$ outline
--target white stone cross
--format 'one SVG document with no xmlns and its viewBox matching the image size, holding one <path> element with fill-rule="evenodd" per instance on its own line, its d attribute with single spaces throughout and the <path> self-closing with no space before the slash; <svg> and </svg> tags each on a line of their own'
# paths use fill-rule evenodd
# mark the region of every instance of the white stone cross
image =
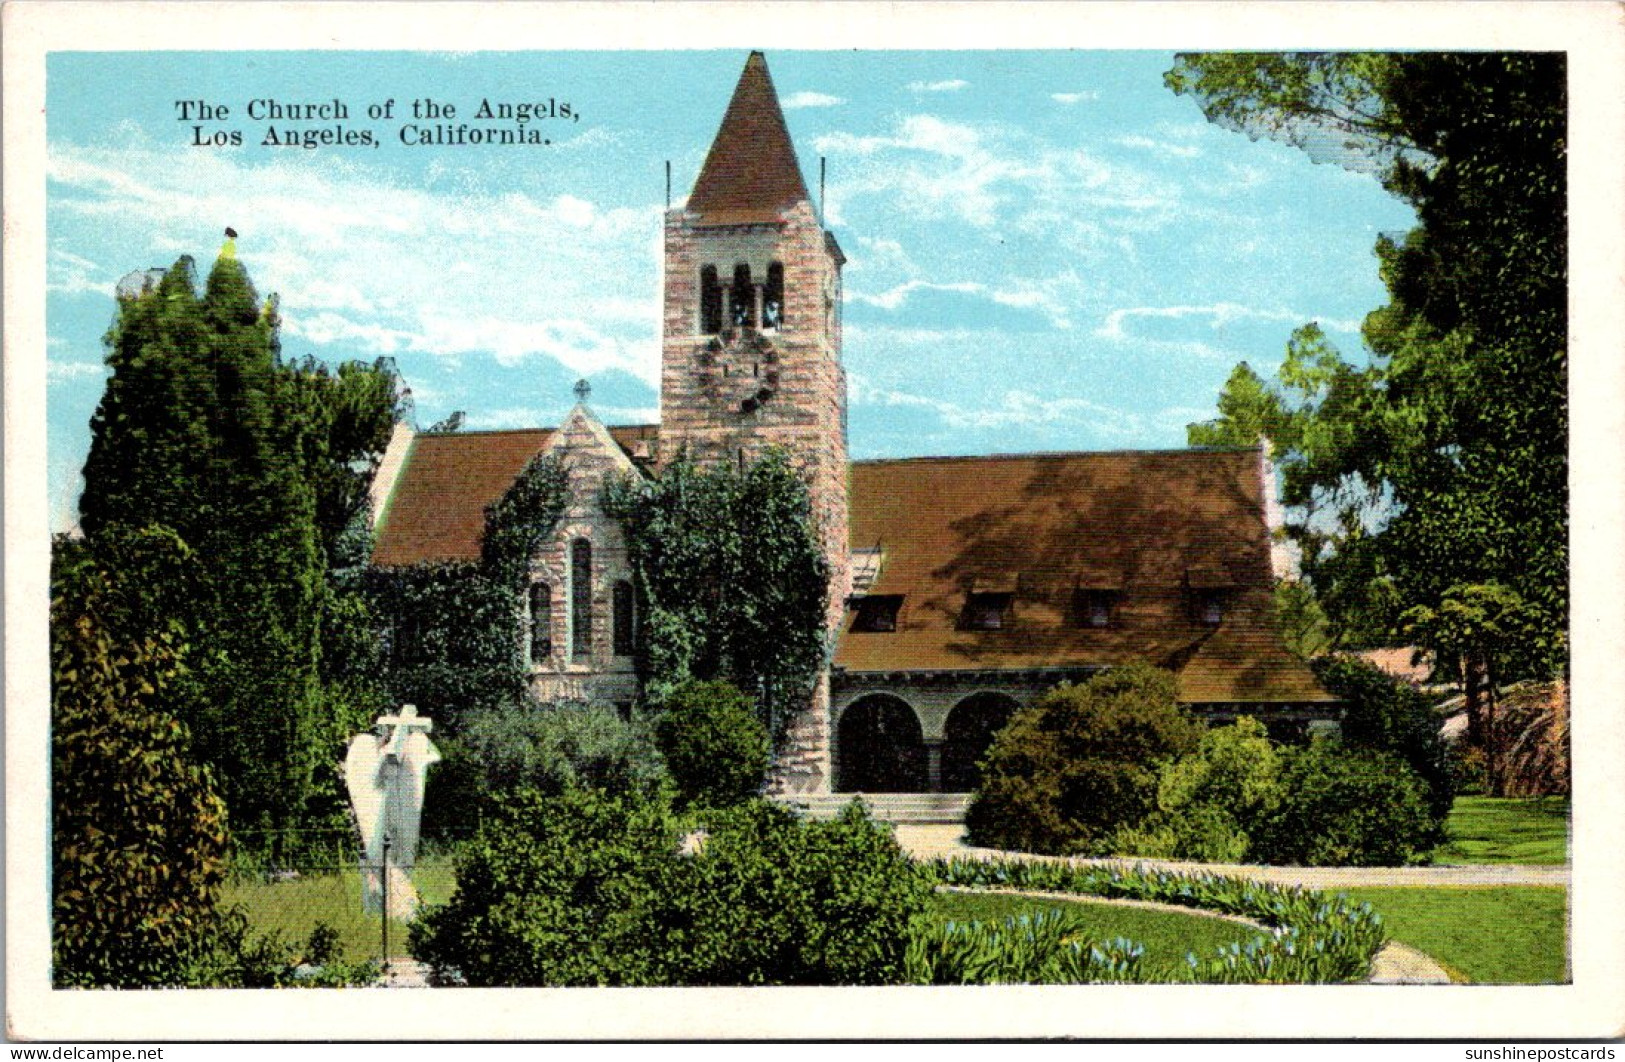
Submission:
<svg viewBox="0 0 1625 1062">
<path fill-rule="evenodd" d="M 351 740 L 345 763 L 345 778 L 363 842 L 363 896 L 365 908 L 373 914 L 381 909 L 384 875 L 388 875 L 391 917 L 410 917 L 416 901 L 407 875 L 414 865 L 428 768 L 442 758 L 428 736 L 433 720 L 418 716 L 414 705 L 403 705 L 398 715 L 383 715 L 375 721 L 376 732 L 359 734 Z"/>
</svg>

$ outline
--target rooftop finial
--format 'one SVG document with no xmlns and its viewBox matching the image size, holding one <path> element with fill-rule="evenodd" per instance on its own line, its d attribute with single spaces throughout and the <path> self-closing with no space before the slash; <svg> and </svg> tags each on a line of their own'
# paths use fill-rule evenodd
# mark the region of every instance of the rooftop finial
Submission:
<svg viewBox="0 0 1625 1062">
<path fill-rule="evenodd" d="M 585 404 L 591 392 L 591 384 L 584 378 L 577 381 L 573 389 L 579 403 Z"/>
</svg>

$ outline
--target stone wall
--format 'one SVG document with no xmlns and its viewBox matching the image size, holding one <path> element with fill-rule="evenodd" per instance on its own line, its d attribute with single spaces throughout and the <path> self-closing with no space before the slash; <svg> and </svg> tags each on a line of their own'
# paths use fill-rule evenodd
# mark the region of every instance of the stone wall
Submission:
<svg viewBox="0 0 1625 1062">
<path fill-rule="evenodd" d="M 813 518 L 832 576 L 826 623 L 831 645 L 843 614 L 849 580 L 847 495 L 846 382 L 839 347 L 840 260 L 809 203 L 801 202 L 785 212 L 777 225 L 701 227 L 696 216 L 676 209 L 666 217 L 660 460 L 667 463 L 685 451 L 699 462 L 748 462 L 770 447 L 784 448 L 808 484 Z M 784 322 L 778 329 L 757 329 L 754 335 L 709 335 L 701 332 L 701 268 L 711 263 L 725 285 L 737 261 L 751 265 L 753 278 L 765 279 L 767 263 L 777 261 L 784 268 Z M 830 779 L 829 684 L 821 675 L 806 710 L 792 720 L 771 787 L 776 792 L 827 792 Z M 749 401 L 760 385 L 772 391 L 763 402 Z"/>
<path fill-rule="evenodd" d="M 544 581 L 552 588 L 551 607 L 552 654 L 545 660 L 532 660 L 531 684 L 533 692 L 544 701 L 587 700 L 628 704 L 637 698 L 639 688 L 634 656 L 613 653 L 613 586 L 619 581 L 632 579 L 625 540 L 619 525 L 604 514 L 599 499 L 603 484 L 608 478 L 631 473 L 631 464 L 585 407 L 576 407 L 561 426 L 550 447 L 561 459 L 569 476 L 569 502 L 552 539 L 531 558 L 531 582 Z M 592 545 L 590 654 L 583 660 L 572 654 L 571 543 L 582 538 Z"/>
</svg>

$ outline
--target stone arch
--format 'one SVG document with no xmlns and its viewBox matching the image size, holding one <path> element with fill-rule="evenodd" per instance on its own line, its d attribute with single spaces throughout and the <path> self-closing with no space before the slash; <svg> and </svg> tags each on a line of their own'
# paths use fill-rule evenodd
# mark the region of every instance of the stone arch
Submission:
<svg viewBox="0 0 1625 1062">
<path fill-rule="evenodd" d="M 943 792 L 968 792 L 977 789 L 980 779 L 978 764 L 998 731 L 1003 728 L 1020 705 L 1013 696 L 997 691 L 980 691 L 963 698 L 950 710 L 944 725 L 941 759 L 941 780 Z"/>
<path fill-rule="evenodd" d="M 859 698 L 842 711 L 837 724 L 835 746 L 836 792 L 918 792 L 927 790 L 927 759 L 919 716 L 907 702 L 891 694 L 873 693 Z"/>
</svg>

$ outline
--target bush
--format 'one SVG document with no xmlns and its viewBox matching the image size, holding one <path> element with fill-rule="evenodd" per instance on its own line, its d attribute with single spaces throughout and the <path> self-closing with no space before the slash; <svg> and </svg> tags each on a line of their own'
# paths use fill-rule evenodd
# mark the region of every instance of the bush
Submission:
<svg viewBox="0 0 1625 1062">
<path fill-rule="evenodd" d="M 770 760 L 769 734 L 758 718 L 752 701 L 729 683 L 689 681 L 680 686 L 663 702 L 656 724 L 656 738 L 676 786 L 680 801 L 692 806 L 721 807 L 738 803 L 760 792 Z"/>
<path fill-rule="evenodd" d="M 1405 761 L 1425 785 L 1424 798 L 1435 827 L 1435 844 L 1444 840 L 1443 826 L 1456 794 L 1456 780 L 1448 748 L 1440 733 L 1441 720 L 1427 696 L 1411 685 L 1388 674 L 1358 657 L 1340 655 L 1318 659 L 1311 665 L 1325 689 L 1347 702 L 1341 729 L 1346 746 L 1391 752 Z"/>
<path fill-rule="evenodd" d="M 1176 702 L 1173 675 L 1140 663 L 1106 671 L 1080 686 L 1058 688 L 1016 714 L 995 739 L 985 758 L 981 786 L 967 811 L 966 823 L 970 844 L 1047 853 L 1081 852 L 1100 845 L 1118 828 L 1139 826 L 1156 808 L 1161 764 L 1194 749 L 1202 729 Z"/>
<path fill-rule="evenodd" d="M 1159 780 L 1158 797 L 1159 811 L 1145 835 L 1129 834 L 1116 839 L 1114 852 L 1215 862 L 1238 862 L 1246 858 L 1251 848 L 1250 837 L 1282 800 L 1281 757 L 1260 721 L 1245 716 L 1230 725 L 1211 729 L 1202 735 L 1196 752 L 1165 765 Z M 1135 850 L 1128 846 L 1136 840 L 1153 842 L 1157 851 Z"/>
<path fill-rule="evenodd" d="M 925 911 L 931 887 L 885 829 L 871 820 L 858 804 L 848 805 L 834 822 L 804 822 L 783 807 L 757 799 L 716 817 L 683 891 L 684 926 L 671 940 L 689 964 L 682 983 L 708 985 L 868 985 L 898 983 L 903 977 L 905 955 L 914 921 Z"/>
<path fill-rule="evenodd" d="M 1424 802 L 1424 784 L 1397 755 L 1373 750 L 1348 748 L 1335 740 L 1318 740 L 1306 748 L 1283 750 L 1283 794 L 1280 806 L 1264 819 L 1254 840 L 1254 854 L 1266 862 L 1308 865 L 1396 866 L 1422 861 L 1433 847 L 1434 827 Z"/>
<path fill-rule="evenodd" d="M 900 981 L 911 926 L 925 908 L 930 886 L 886 832 L 854 808 L 828 824 L 803 822 L 785 809 L 758 800 L 716 815 L 699 850 L 684 856 L 673 815 L 662 797 L 572 790 L 551 798 L 532 791 L 508 795 L 458 862 L 458 889 L 448 904 L 427 909 L 412 930 L 412 952 L 444 978 L 454 972 L 476 986 L 571 985 L 874 984 Z"/>
<path fill-rule="evenodd" d="M 506 791 L 527 788 L 554 797 L 571 788 L 594 788 L 613 794 L 652 793 L 669 780 L 646 717 L 636 714 L 625 720 L 613 706 L 573 702 L 554 705 L 526 702 L 469 713 L 458 737 L 437 740 L 445 759 L 431 771 L 425 806 L 425 834 L 439 838 L 462 838 L 473 834 L 495 795 Z"/>
<path fill-rule="evenodd" d="M 448 904 L 427 907 L 410 929 L 412 953 L 444 978 L 456 974 L 472 986 L 652 985 L 669 982 L 670 965 L 682 957 L 661 938 L 661 916 L 683 867 L 667 805 L 634 793 L 612 794 L 586 789 L 571 789 L 550 798 L 530 789 L 500 795 L 477 838 L 461 848 L 457 860 L 457 888 Z"/>
</svg>

